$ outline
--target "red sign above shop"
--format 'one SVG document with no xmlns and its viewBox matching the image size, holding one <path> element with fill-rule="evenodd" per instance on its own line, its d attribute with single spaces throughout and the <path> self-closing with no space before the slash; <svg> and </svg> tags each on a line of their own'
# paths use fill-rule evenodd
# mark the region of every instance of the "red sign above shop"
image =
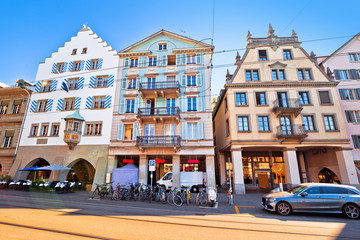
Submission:
<svg viewBox="0 0 360 240">
<path fill-rule="evenodd" d="M 189 158 L 188 163 L 199 163 L 199 160 L 197 159 L 190 159 Z"/>
<path fill-rule="evenodd" d="M 133 163 L 133 159 L 123 159 L 123 163 Z"/>
<path fill-rule="evenodd" d="M 165 159 L 155 159 L 155 162 L 158 163 L 165 163 Z"/>
</svg>

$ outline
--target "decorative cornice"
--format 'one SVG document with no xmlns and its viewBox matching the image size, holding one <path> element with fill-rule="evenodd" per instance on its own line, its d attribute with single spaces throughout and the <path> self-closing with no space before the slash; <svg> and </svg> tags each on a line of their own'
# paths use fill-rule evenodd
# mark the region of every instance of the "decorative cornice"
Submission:
<svg viewBox="0 0 360 240">
<path fill-rule="evenodd" d="M 213 47 L 208 47 L 206 48 L 194 48 L 178 49 L 173 49 L 173 53 L 175 54 L 186 53 L 193 53 L 197 52 L 202 53 L 211 53 L 213 51 Z"/>
<path fill-rule="evenodd" d="M 265 82 L 249 83 L 251 82 L 243 83 L 237 83 L 225 84 L 225 88 L 239 88 L 239 87 L 243 88 L 247 88 L 268 87 L 276 88 L 283 87 L 335 87 L 340 83 L 336 82 L 315 82 L 314 80 L 310 80 L 305 82 L 295 81 L 275 82 Z"/>
<path fill-rule="evenodd" d="M 132 52 L 118 53 L 118 54 L 120 58 L 129 57 L 147 56 L 149 56 L 153 53 L 150 51 L 143 51 L 139 52 Z"/>
</svg>

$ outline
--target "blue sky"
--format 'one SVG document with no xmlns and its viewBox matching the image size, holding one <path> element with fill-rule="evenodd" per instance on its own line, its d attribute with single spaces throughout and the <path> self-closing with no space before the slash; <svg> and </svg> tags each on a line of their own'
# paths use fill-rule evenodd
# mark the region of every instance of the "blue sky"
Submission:
<svg viewBox="0 0 360 240">
<path fill-rule="evenodd" d="M 67 41 L 81 29 L 82 24 L 86 23 L 105 41 L 118 51 L 160 30 L 164 29 L 199 40 L 212 37 L 212 23 L 213 1 L 193 0 L 171 1 L 167 0 L 151 1 L 98 1 L 88 0 L 36 1 L 2 0 L 0 10 L 0 23 L 2 35 L 0 42 L 0 81 L 12 86 L 19 77 L 34 82 L 39 62 L 43 61 Z M 272 1 L 254 0 L 250 1 L 230 0 L 215 0 L 215 12 L 214 39 L 215 51 L 245 48 L 247 31 L 251 31 L 253 37 L 266 37 L 269 23 L 274 27 L 276 36 L 290 36 L 292 28 L 297 32 L 300 41 L 355 35 L 360 32 L 359 19 L 360 0 L 331 1 L 309 0 L 282 0 Z M 214 54 L 214 67 L 212 85 L 212 94 L 217 95 L 224 84 L 224 77 L 228 67 L 232 73 L 234 66 L 218 67 L 222 64 L 234 64 L 236 52 Z M 330 54 L 351 37 L 330 40 L 310 42 L 306 42 L 302 45 L 308 52 L 313 51 L 319 56 Z"/>
</svg>

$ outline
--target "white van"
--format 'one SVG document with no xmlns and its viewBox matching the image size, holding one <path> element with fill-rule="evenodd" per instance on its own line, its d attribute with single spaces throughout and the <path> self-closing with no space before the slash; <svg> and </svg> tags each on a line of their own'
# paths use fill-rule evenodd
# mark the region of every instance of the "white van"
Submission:
<svg viewBox="0 0 360 240">
<path fill-rule="evenodd" d="M 198 192 L 198 185 L 202 185 L 206 182 L 204 178 L 205 178 L 204 172 L 180 172 L 180 186 L 184 186 L 189 187 L 191 188 L 191 192 Z M 165 186 L 166 189 L 171 189 L 173 180 L 173 176 L 172 172 L 168 172 L 159 180 L 156 182 L 161 186 Z"/>
</svg>

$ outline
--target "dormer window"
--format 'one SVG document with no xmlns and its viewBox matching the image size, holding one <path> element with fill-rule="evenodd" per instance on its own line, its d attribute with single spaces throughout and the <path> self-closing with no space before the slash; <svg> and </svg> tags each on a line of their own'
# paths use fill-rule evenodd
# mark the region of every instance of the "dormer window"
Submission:
<svg viewBox="0 0 360 240">
<path fill-rule="evenodd" d="M 77 53 L 77 49 L 73 49 L 72 51 L 72 55 L 76 55 Z"/>
<path fill-rule="evenodd" d="M 167 43 L 159 43 L 158 45 L 158 49 L 159 51 L 163 51 L 167 50 Z"/>
<path fill-rule="evenodd" d="M 267 55 L 267 51 L 265 50 L 260 50 L 258 51 L 259 55 L 259 61 L 267 61 L 268 59 Z"/>
</svg>

